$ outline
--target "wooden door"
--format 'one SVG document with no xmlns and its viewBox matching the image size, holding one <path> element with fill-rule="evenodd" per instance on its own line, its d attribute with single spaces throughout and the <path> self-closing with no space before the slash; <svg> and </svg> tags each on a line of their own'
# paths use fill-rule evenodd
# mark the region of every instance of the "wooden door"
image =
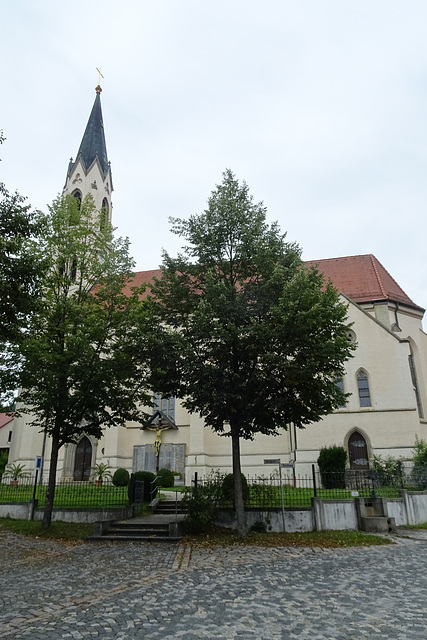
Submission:
<svg viewBox="0 0 427 640">
<path fill-rule="evenodd" d="M 369 460 L 367 444 L 363 436 L 356 430 L 350 437 L 348 443 L 348 448 L 350 468 L 356 470 L 364 470 L 369 469 Z"/>
<path fill-rule="evenodd" d="M 88 438 L 84 437 L 78 444 L 76 449 L 74 471 L 73 477 L 75 481 L 88 481 L 90 476 L 92 457 L 92 446 Z"/>
</svg>

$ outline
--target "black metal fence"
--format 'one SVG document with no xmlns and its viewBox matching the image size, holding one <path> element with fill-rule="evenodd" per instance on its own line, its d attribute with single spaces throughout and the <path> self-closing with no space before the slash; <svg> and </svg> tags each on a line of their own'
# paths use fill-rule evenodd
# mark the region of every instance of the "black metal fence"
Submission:
<svg viewBox="0 0 427 640">
<path fill-rule="evenodd" d="M 357 497 L 398 497 L 401 489 L 418 491 L 427 489 L 427 468 L 401 467 L 397 473 L 387 473 L 370 470 L 359 471 L 348 469 L 342 472 L 319 472 L 313 466 L 311 475 L 296 475 L 286 472 L 281 479 L 273 473 L 270 477 L 247 477 L 243 485 L 245 507 L 263 509 L 284 507 L 310 507 L 312 497 L 319 497 L 323 499 L 353 499 Z M 219 507 L 233 507 L 233 497 L 229 490 L 224 490 L 224 475 L 217 472 L 203 479 L 195 478 L 193 485 L 212 498 Z"/>
<path fill-rule="evenodd" d="M 103 480 L 102 483 L 63 481 L 57 482 L 55 489 L 54 508 L 85 508 L 89 509 L 123 507 L 129 503 L 127 487 L 118 487 L 112 484 L 111 480 Z M 44 506 L 46 499 L 47 483 L 38 483 L 36 478 L 29 475 L 16 480 L 4 473 L 0 483 L 0 502 L 26 502 L 32 499 L 37 499 L 40 508 Z"/>
<path fill-rule="evenodd" d="M 288 469 L 283 473 L 281 481 L 278 475 L 273 474 L 268 477 L 259 476 L 246 479 L 247 486 L 244 490 L 245 507 L 264 509 L 282 507 L 310 507 L 312 497 L 319 497 L 325 499 L 351 499 L 359 496 L 398 497 L 400 489 L 422 491 L 427 490 L 427 467 L 415 467 L 402 464 L 398 469 L 392 472 L 373 470 L 359 471 L 348 469 L 343 472 L 320 472 L 313 467 L 311 475 L 295 475 Z M 115 487 L 109 479 L 101 483 L 65 481 L 57 482 L 55 491 L 54 508 L 120 508 L 129 504 L 128 487 Z M 46 499 L 47 483 L 39 484 L 33 476 L 20 477 L 16 482 L 11 476 L 4 474 L 0 483 L 0 502 L 26 502 L 32 499 L 37 499 L 40 507 L 44 506 Z M 224 507 L 233 505 L 232 491 L 224 492 L 223 486 L 225 474 L 214 472 L 209 476 L 202 479 L 198 478 L 193 484 L 217 504 Z"/>
</svg>

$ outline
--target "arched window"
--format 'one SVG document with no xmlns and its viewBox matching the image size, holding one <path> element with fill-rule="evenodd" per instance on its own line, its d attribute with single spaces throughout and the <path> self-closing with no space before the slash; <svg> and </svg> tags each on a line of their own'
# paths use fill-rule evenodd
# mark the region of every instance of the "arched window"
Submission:
<svg viewBox="0 0 427 640">
<path fill-rule="evenodd" d="M 371 401 L 369 385 L 368 377 L 366 372 L 362 368 L 359 372 L 357 376 L 357 381 L 359 397 L 360 407 L 371 407 Z"/>
<path fill-rule="evenodd" d="M 350 467 L 351 469 L 360 470 L 364 470 L 369 468 L 369 460 L 368 449 L 366 441 L 362 434 L 356 430 L 350 436 L 348 440 L 348 452 Z"/>
<path fill-rule="evenodd" d="M 173 396 L 169 397 L 162 397 L 160 393 L 155 393 L 153 399 L 153 403 L 154 405 L 153 409 L 153 413 L 157 410 L 159 410 L 168 418 L 174 422 L 175 416 L 175 399 Z"/>
<path fill-rule="evenodd" d="M 344 383 L 344 379 L 342 378 L 336 378 L 335 381 L 334 380 L 336 386 L 344 393 L 345 391 Z M 346 407 L 346 403 L 345 401 L 336 405 L 336 408 L 344 408 Z"/>
<path fill-rule="evenodd" d="M 78 204 L 78 208 L 80 211 L 81 206 L 82 196 L 81 192 L 78 190 L 77 190 L 72 193 L 73 197 L 77 200 Z"/>
<path fill-rule="evenodd" d="M 100 219 L 100 228 L 101 230 L 105 229 L 106 224 L 109 222 L 109 206 L 107 198 L 104 198 L 102 202 L 101 214 Z"/>
<path fill-rule="evenodd" d="M 92 462 L 92 446 L 90 440 L 86 436 L 81 439 L 76 448 L 73 478 L 76 481 L 87 481 L 89 480 Z"/>
</svg>

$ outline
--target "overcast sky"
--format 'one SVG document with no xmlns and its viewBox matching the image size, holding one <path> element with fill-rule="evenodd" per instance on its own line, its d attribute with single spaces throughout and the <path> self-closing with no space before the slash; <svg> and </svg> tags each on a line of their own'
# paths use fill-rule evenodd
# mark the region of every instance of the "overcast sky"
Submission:
<svg viewBox="0 0 427 640">
<path fill-rule="evenodd" d="M 102 102 L 107 149 L 113 172 L 113 221 L 120 235 L 129 236 L 137 269 L 158 268 L 162 247 L 175 256 L 181 241 L 169 232 L 168 216 L 184 217 L 201 211 L 226 167 L 247 182 L 255 199 L 267 205 L 269 221 L 277 220 L 290 239 L 301 244 L 305 260 L 373 253 L 417 304 L 427 307 L 426 233 L 427 175 L 427 2 L 423 0 L 191 0 L 75 0 L 70 4 L 51 0 L 0 0 L 1 18 L 0 57 L 2 61 L 0 124 L 8 141 L 1 147 L 0 178 L 10 190 L 18 189 L 35 208 L 44 209 L 63 188 L 69 158 L 76 155 L 95 96 L 98 65 L 102 70 Z"/>
</svg>

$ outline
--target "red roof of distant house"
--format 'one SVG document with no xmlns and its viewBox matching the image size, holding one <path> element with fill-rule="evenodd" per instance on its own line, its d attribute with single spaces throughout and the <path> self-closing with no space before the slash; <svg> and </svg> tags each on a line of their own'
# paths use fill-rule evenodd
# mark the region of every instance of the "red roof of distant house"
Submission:
<svg viewBox="0 0 427 640">
<path fill-rule="evenodd" d="M 13 420 L 13 416 L 9 416 L 3 413 L 0 413 L 0 428 L 1 428 L 9 423 Z"/>
<path fill-rule="evenodd" d="M 327 280 L 331 280 L 336 289 L 344 294 L 357 303 L 390 300 L 423 311 L 425 311 L 412 301 L 377 259 L 372 254 L 362 255 L 316 260 L 305 261 L 306 266 L 316 265 Z M 125 292 L 130 294 L 131 287 L 138 286 L 152 282 L 154 278 L 161 278 L 161 269 L 137 272 L 134 277 L 125 288 Z"/>
<path fill-rule="evenodd" d="M 134 276 L 124 288 L 123 291 L 126 294 L 131 295 L 131 289 L 135 287 L 139 287 L 145 284 L 149 284 L 153 282 L 154 278 L 161 278 L 162 273 L 161 269 L 154 269 L 156 270 L 143 271 L 135 272 Z"/>
<path fill-rule="evenodd" d="M 323 273 L 327 279 L 330 279 L 335 287 L 355 302 L 359 303 L 386 300 L 391 300 L 417 309 L 424 310 L 412 301 L 378 260 L 372 254 L 309 261 L 305 262 L 306 266 L 318 265 L 319 271 Z"/>
</svg>

